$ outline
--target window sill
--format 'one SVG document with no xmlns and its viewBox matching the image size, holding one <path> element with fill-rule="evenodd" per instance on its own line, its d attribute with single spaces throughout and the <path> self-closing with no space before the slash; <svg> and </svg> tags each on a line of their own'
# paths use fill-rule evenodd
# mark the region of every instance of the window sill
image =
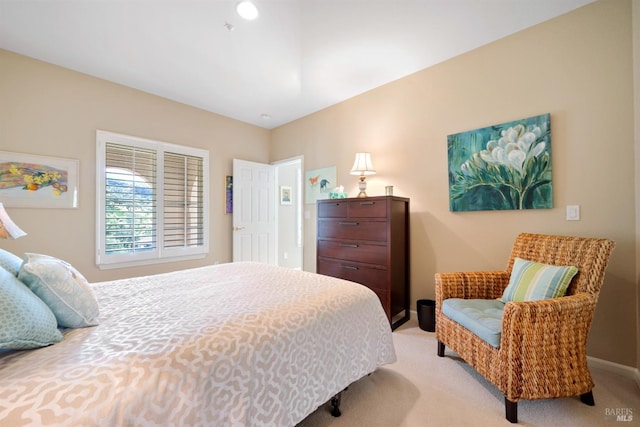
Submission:
<svg viewBox="0 0 640 427">
<path fill-rule="evenodd" d="M 97 264 L 97 267 L 101 270 L 109 270 L 114 269 L 123 268 L 166 263 L 192 260 L 205 258 L 206 254 L 194 254 L 194 255 L 171 257 L 167 257 L 133 261 L 129 262 L 122 262 L 106 264 Z"/>
</svg>

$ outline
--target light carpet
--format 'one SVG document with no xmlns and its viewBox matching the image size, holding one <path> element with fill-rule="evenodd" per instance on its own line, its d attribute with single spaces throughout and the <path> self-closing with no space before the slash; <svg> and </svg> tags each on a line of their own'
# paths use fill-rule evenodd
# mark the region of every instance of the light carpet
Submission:
<svg viewBox="0 0 640 427">
<path fill-rule="evenodd" d="M 343 393 L 341 407 L 342 417 L 335 418 L 330 415 L 328 404 L 321 407 L 302 422 L 299 427 L 356 427 L 360 426 L 377 427 L 458 426 L 462 427 L 495 426 L 505 426 L 514 425 L 505 420 L 504 399 L 500 392 L 448 348 L 444 358 L 437 357 L 435 333 L 426 332 L 419 328 L 414 319 L 394 331 L 393 335 L 398 361 L 382 368 L 353 384 Z M 593 391 L 596 406 L 590 407 L 580 402 L 579 398 L 521 401 L 518 405 L 518 425 L 529 426 L 613 426 L 640 425 L 640 391 L 634 380 L 602 369 L 590 367 L 596 385 Z M 622 414 L 626 414 L 626 421 L 617 418 Z"/>
</svg>

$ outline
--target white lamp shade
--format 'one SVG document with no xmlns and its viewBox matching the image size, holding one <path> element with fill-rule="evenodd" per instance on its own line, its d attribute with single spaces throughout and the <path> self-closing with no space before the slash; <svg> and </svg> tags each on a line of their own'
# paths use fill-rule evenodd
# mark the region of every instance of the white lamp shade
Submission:
<svg viewBox="0 0 640 427">
<path fill-rule="evenodd" d="M 363 153 L 357 153 L 352 169 L 350 172 L 353 175 L 359 175 L 363 176 L 374 175 L 376 172 L 373 167 L 371 159 L 370 153 L 367 152 Z"/>
<path fill-rule="evenodd" d="M 3 204 L 0 202 L 0 239 L 5 239 L 9 238 L 16 239 L 27 234 L 22 230 L 13 222 L 4 208 Z"/>
</svg>

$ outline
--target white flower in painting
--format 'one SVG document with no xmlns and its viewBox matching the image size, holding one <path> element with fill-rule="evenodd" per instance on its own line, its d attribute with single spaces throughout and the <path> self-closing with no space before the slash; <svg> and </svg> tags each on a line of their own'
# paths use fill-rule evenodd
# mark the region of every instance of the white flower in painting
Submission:
<svg viewBox="0 0 640 427">
<path fill-rule="evenodd" d="M 473 174 L 473 170 L 484 167 L 480 153 L 474 153 L 471 157 L 460 166 L 461 172 L 467 175 Z"/>
<path fill-rule="evenodd" d="M 509 168 L 516 169 L 521 175 L 523 172 L 523 167 L 527 158 L 536 157 L 543 153 L 546 145 L 544 141 L 535 144 L 536 140 L 541 136 L 542 132 L 541 128 L 537 126 L 533 126 L 527 129 L 521 124 L 501 131 L 501 137 L 497 140 L 492 140 L 488 141 L 485 150 L 480 151 L 480 157 L 487 163 L 501 164 Z"/>
</svg>

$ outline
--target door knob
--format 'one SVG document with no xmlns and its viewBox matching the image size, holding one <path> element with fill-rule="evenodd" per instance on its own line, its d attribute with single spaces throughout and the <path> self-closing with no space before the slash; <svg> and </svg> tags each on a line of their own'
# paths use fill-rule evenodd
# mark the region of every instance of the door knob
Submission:
<svg viewBox="0 0 640 427">
<path fill-rule="evenodd" d="M 233 229 L 234 231 L 238 231 L 243 229 L 246 227 L 240 227 L 234 226 Z"/>
</svg>

